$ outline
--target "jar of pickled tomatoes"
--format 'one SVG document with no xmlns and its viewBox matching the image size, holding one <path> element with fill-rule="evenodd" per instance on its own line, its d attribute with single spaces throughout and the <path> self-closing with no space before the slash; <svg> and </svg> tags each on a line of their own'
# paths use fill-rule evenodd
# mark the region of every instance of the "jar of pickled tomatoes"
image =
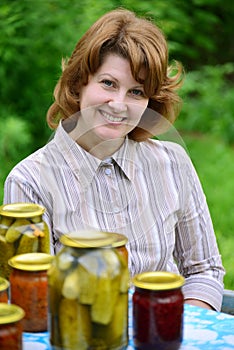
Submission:
<svg viewBox="0 0 234 350">
<path fill-rule="evenodd" d="M 48 272 L 49 294 L 49 329 L 51 348 L 55 350 L 70 349 L 91 349 L 126 350 L 128 345 L 128 297 L 129 277 L 127 257 L 127 252 L 124 247 L 127 241 L 125 236 L 115 233 L 92 231 L 87 230 L 75 232 L 62 236 L 60 240 L 63 245 L 62 249 L 55 257 Z"/>
<path fill-rule="evenodd" d="M 0 302 L 7 303 L 8 303 L 9 297 L 9 281 L 7 279 L 0 277 Z"/>
<path fill-rule="evenodd" d="M 162 271 L 156 272 L 147 272 L 136 275 L 133 279 L 133 284 L 135 288 L 133 296 L 133 333 L 135 348 L 139 350 L 153 350 L 157 349 L 164 350 L 178 350 L 181 344 L 183 337 L 183 313 L 184 297 L 181 289 L 184 283 L 184 278 L 180 275 Z"/>
<path fill-rule="evenodd" d="M 53 258 L 51 255 L 43 253 L 28 253 L 15 256 L 8 261 L 12 269 L 10 276 L 10 299 L 11 303 L 18 305 L 25 311 L 25 316 L 22 322 L 24 332 L 41 332 L 47 330 L 47 324 L 48 320 L 47 316 L 48 312 L 48 281 L 47 272 L 51 264 Z"/>
<path fill-rule="evenodd" d="M 22 308 L 12 304 L 0 303 L 0 350 L 22 350 L 23 348 L 22 331 L 23 333 L 22 326 L 22 320 L 25 314 Z"/>
</svg>

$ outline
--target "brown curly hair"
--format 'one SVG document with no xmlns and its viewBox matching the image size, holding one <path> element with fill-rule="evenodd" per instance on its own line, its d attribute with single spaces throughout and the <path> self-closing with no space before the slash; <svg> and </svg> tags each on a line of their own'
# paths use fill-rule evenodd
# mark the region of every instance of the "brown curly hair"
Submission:
<svg viewBox="0 0 234 350">
<path fill-rule="evenodd" d="M 50 107 L 47 113 L 47 121 L 49 126 L 53 129 L 57 127 L 60 119 L 66 119 L 80 110 L 79 101 L 79 92 L 82 86 L 87 84 L 89 75 L 95 74 L 101 65 L 106 55 L 111 53 L 120 55 L 120 56 L 129 60 L 133 77 L 144 86 L 144 92 L 149 99 L 148 108 L 156 112 L 166 118 L 170 123 L 174 122 L 179 112 L 181 101 L 177 93 L 178 88 L 180 87 L 183 79 L 183 70 L 182 65 L 175 61 L 173 66 L 168 64 L 168 49 L 165 37 L 161 30 L 150 20 L 145 18 L 137 17 L 135 13 L 124 9 L 116 9 L 105 14 L 91 26 L 78 42 L 70 58 L 66 61 L 63 60 L 63 69 L 62 74 L 55 88 L 54 93 L 55 101 Z M 141 141 L 153 136 L 149 129 L 141 125 L 145 117 L 144 113 L 138 126 L 130 132 L 129 137 L 134 140 Z M 153 126 L 154 122 L 154 114 L 147 113 L 147 123 Z M 146 74 L 143 82 L 140 76 L 140 72 L 143 67 Z"/>
</svg>

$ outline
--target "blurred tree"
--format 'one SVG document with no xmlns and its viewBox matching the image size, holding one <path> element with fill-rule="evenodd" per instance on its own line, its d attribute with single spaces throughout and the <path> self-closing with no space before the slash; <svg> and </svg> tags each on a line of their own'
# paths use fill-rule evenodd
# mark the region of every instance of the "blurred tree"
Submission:
<svg viewBox="0 0 234 350">
<path fill-rule="evenodd" d="M 175 58 L 182 61 L 185 66 L 186 70 L 197 70 L 205 64 L 216 65 L 234 61 L 233 25 L 234 9 L 234 2 L 230 0 L 143 0 L 46 0 L 0 0 L 0 79 L 1 83 L 0 98 L 0 120 L 5 129 L 3 138 L 3 129 L 0 130 L 0 158 L 4 166 L 0 170 L 0 182 L 4 178 L 12 166 L 24 157 L 46 143 L 51 132 L 46 124 L 45 118 L 46 112 L 53 99 L 52 93 L 56 82 L 61 72 L 61 59 L 71 53 L 78 39 L 93 22 L 105 12 L 118 7 L 124 7 L 135 11 L 141 15 L 148 15 L 152 20 L 156 21 L 166 34 L 169 42 L 170 54 L 171 59 Z M 12 127 L 12 120 L 15 120 L 15 127 Z M 229 75 L 229 79 L 234 77 Z"/>
</svg>

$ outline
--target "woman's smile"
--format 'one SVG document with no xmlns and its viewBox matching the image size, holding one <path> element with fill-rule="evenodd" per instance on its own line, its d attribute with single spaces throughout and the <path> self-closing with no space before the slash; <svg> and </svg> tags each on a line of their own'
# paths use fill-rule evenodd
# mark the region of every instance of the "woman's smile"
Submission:
<svg viewBox="0 0 234 350">
<path fill-rule="evenodd" d="M 116 127 L 116 124 L 120 124 L 124 121 L 126 121 L 126 118 L 125 117 L 117 116 L 114 115 L 102 110 L 99 110 L 100 113 L 105 120 L 110 124 L 115 124 Z"/>
</svg>

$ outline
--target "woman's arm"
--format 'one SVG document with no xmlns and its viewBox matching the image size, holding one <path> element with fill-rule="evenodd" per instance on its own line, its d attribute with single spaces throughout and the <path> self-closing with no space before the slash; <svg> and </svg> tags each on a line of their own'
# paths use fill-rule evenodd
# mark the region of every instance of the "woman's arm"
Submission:
<svg viewBox="0 0 234 350">
<path fill-rule="evenodd" d="M 180 273 L 185 277 L 186 281 L 183 290 L 186 303 L 216 310 L 220 310 L 222 302 L 223 290 L 223 277 L 225 272 L 223 267 L 221 258 L 217 244 L 212 222 L 205 196 L 199 178 L 188 156 L 186 167 L 184 169 L 184 188 L 182 204 L 177 227 L 176 228 L 176 235 L 175 258 L 177 262 Z"/>
</svg>

